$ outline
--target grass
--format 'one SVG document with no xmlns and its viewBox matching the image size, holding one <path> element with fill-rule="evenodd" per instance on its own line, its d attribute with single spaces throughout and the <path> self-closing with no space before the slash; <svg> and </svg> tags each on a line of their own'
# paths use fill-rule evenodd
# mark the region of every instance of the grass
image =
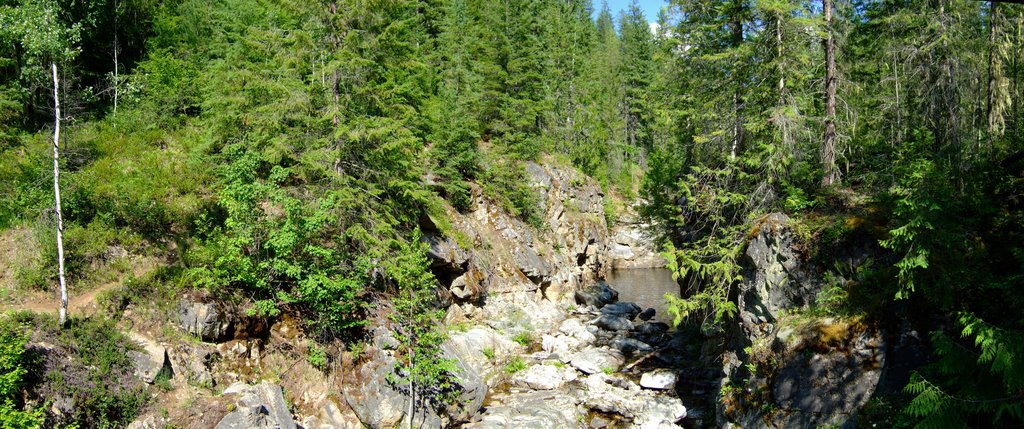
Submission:
<svg viewBox="0 0 1024 429">
<path fill-rule="evenodd" d="M 493 361 L 495 358 L 495 351 L 493 347 L 487 347 L 482 350 L 482 352 L 487 359 Z"/>
<path fill-rule="evenodd" d="M 511 375 L 526 369 L 526 364 L 524 360 L 520 357 L 516 356 L 505 365 L 504 369 L 506 373 Z"/>
<path fill-rule="evenodd" d="M 513 337 L 513 341 L 525 347 L 529 347 L 533 342 L 533 338 L 530 332 L 524 331 L 519 333 Z"/>
</svg>

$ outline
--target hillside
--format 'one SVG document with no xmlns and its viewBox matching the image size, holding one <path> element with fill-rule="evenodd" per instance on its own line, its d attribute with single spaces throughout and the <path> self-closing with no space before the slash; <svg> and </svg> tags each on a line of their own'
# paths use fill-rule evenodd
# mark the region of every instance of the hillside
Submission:
<svg viewBox="0 0 1024 429">
<path fill-rule="evenodd" d="M 1024 121 L 1023 6 L 1014 3 L 906 0 L 822 1 L 670 0 L 652 20 L 636 0 L 620 12 L 587 0 L 366 0 L 309 2 L 289 0 L 0 0 L 0 318 L 0 426 L 17 428 L 446 427 L 1016 427 L 1024 423 L 1024 324 L 1021 288 L 1024 270 Z"/>
</svg>

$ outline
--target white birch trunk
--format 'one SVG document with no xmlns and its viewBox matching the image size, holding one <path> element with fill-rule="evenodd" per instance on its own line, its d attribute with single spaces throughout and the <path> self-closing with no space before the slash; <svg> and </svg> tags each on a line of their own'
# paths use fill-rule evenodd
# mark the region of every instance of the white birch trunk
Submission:
<svg viewBox="0 0 1024 429">
<path fill-rule="evenodd" d="M 63 224 L 59 180 L 59 143 L 61 116 L 59 97 L 59 88 L 57 68 L 55 62 L 51 63 L 53 81 L 55 116 L 55 125 L 53 143 L 53 162 L 54 188 L 56 215 L 56 231 L 60 292 L 59 322 L 61 326 L 65 325 L 67 317 L 68 296 L 67 291 L 65 274 L 63 245 L 62 240 Z"/>
</svg>

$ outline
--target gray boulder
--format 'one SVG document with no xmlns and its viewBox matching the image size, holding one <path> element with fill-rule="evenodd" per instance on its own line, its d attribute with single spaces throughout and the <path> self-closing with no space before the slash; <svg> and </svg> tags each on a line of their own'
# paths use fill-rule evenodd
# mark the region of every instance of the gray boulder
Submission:
<svg viewBox="0 0 1024 429">
<path fill-rule="evenodd" d="M 284 400 L 280 386 L 264 381 L 257 385 L 249 385 L 242 383 L 236 383 L 228 387 L 222 394 L 235 396 L 235 409 L 227 414 L 217 425 L 214 429 L 296 429 L 296 424 Z"/>
<path fill-rule="evenodd" d="M 190 294 L 181 299 L 178 309 L 178 319 L 180 328 L 185 332 L 197 336 L 204 341 L 213 342 L 224 339 L 230 332 L 232 321 L 231 315 L 226 309 L 198 294 Z"/>
<path fill-rule="evenodd" d="M 626 355 L 632 355 L 636 353 L 648 353 L 654 350 L 650 345 L 634 338 L 620 338 L 615 339 L 611 342 L 610 346 L 615 349 Z"/>
<path fill-rule="evenodd" d="M 374 346 L 366 360 L 354 372 L 352 382 L 344 383 L 342 391 L 346 401 L 362 423 L 372 428 L 389 428 L 407 424 L 409 399 L 406 385 L 397 385 L 390 382 L 389 374 L 393 373 L 396 361 L 392 352 L 388 349 L 394 342 L 389 331 L 382 327 L 374 329 Z M 430 407 L 416 410 L 414 424 L 421 428 L 436 428 L 445 427 L 456 422 L 467 421 L 480 409 L 487 394 L 487 386 L 469 357 L 459 357 L 466 350 L 465 346 L 449 341 L 441 345 L 441 350 L 446 358 L 454 359 L 458 372 L 457 377 L 463 391 L 453 407 L 445 409 L 442 416 Z"/>
<path fill-rule="evenodd" d="M 653 308 L 647 308 L 638 315 L 638 318 L 644 321 L 648 321 L 654 318 L 656 314 L 656 310 Z"/>
<path fill-rule="evenodd" d="M 620 316 L 632 320 L 642 311 L 641 307 L 634 303 L 628 302 L 617 302 L 619 303 L 608 304 L 601 308 L 601 313 L 604 315 Z"/>
<path fill-rule="evenodd" d="M 627 331 L 633 328 L 632 322 L 628 319 L 624 317 L 615 315 L 602 315 L 593 323 L 600 328 L 610 331 Z"/>
<path fill-rule="evenodd" d="M 600 282 L 582 291 L 577 291 L 575 296 L 577 304 L 593 306 L 599 308 L 605 305 L 616 302 L 620 293 L 606 283 Z"/>
</svg>

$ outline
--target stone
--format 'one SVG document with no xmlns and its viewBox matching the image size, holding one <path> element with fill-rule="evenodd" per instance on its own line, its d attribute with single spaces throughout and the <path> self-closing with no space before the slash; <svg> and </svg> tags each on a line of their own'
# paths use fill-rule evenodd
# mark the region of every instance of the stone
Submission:
<svg viewBox="0 0 1024 429">
<path fill-rule="evenodd" d="M 575 296 L 577 304 L 592 306 L 598 308 L 617 301 L 619 293 L 605 282 L 600 282 L 584 290 L 576 292 Z"/>
<path fill-rule="evenodd" d="M 601 308 L 601 313 L 604 315 L 620 316 L 632 320 L 643 310 L 637 304 L 628 302 L 619 302 L 617 303 L 608 304 Z"/>
<path fill-rule="evenodd" d="M 475 300 L 481 296 L 483 289 L 481 282 L 484 274 L 471 267 L 468 271 L 460 275 L 453 280 L 449 289 L 453 295 L 461 302 L 471 301 Z"/>
<path fill-rule="evenodd" d="M 673 371 L 665 369 L 660 369 L 642 374 L 639 385 L 645 388 L 660 390 L 666 390 L 674 388 L 677 380 L 677 374 Z"/>
<path fill-rule="evenodd" d="M 517 247 L 513 252 L 512 257 L 516 265 L 525 276 L 535 283 L 541 283 L 551 275 L 552 269 L 549 263 L 539 255 L 535 249 L 527 245 L 522 245 Z"/>
<path fill-rule="evenodd" d="M 650 390 L 642 390 L 638 385 L 624 378 L 602 374 L 593 374 L 584 379 L 585 393 L 582 399 L 586 407 L 606 413 L 615 413 L 634 421 L 633 427 L 658 428 L 664 423 L 673 424 L 686 416 L 686 409 L 678 398 L 656 393 Z"/>
<path fill-rule="evenodd" d="M 639 320 L 648 321 L 652 319 L 656 316 L 656 310 L 653 308 L 647 308 L 638 315 Z"/>
<path fill-rule="evenodd" d="M 630 246 L 617 243 L 614 243 L 610 246 L 609 251 L 611 255 L 614 259 L 623 259 L 628 260 L 634 258 L 635 254 Z"/>
<path fill-rule="evenodd" d="M 632 329 L 633 325 L 631 321 L 625 317 L 613 315 L 602 315 L 593 323 L 599 328 L 610 331 L 627 331 Z"/>
<path fill-rule="evenodd" d="M 631 355 L 635 353 L 649 353 L 655 350 L 648 344 L 633 338 L 622 337 L 614 339 L 609 346 L 617 350 L 626 355 Z"/>
<path fill-rule="evenodd" d="M 350 409 L 346 408 L 343 410 L 333 401 L 328 400 L 321 408 L 318 416 L 314 417 L 316 423 L 307 423 L 303 424 L 303 429 L 362 429 L 364 426 Z"/>
<path fill-rule="evenodd" d="M 635 325 L 634 330 L 635 333 L 646 335 L 659 335 L 666 334 L 670 329 L 668 325 L 664 323 L 658 322 L 648 322 Z"/>
<path fill-rule="evenodd" d="M 249 385 L 239 382 L 233 384 L 223 391 L 223 395 L 234 395 L 236 407 L 234 411 L 229 412 L 217 425 L 214 429 L 297 429 L 296 424 L 284 400 L 281 386 L 264 381 L 257 385 Z"/>
<path fill-rule="evenodd" d="M 187 382 L 197 386 L 214 387 L 214 380 L 211 370 L 213 363 L 220 355 L 210 346 L 203 344 L 195 344 L 181 343 L 166 351 L 175 376 L 183 376 Z"/>
<path fill-rule="evenodd" d="M 429 245 L 427 255 L 431 262 L 431 268 L 440 269 L 451 272 L 462 272 L 469 258 L 469 254 L 464 250 L 452 239 L 431 234 L 424 234 L 421 239 Z"/>
<path fill-rule="evenodd" d="M 230 331 L 232 320 L 227 311 L 214 302 L 205 302 L 201 296 L 195 295 L 187 295 L 179 302 L 178 313 L 179 326 L 184 332 L 198 336 L 202 341 L 213 342 L 224 339 Z"/>
<path fill-rule="evenodd" d="M 135 375 L 148 384 L 153 384 L 157 376 L 166 366 L 169 373 L 171 369 L 167 356 L 166 349 L 154 341 L 132 332 L 129 337 L 137 344 L 141 346 L 142 351 L 129 351 L 127 354 L 132 361 Z"/>
<path fill-rule="evenodd" d="M 576 350 L 580 345 L 580 341 L 573 337 L 564 335 L 555 336 L 549 335 L 544 335 L 541 342 L 542 350 L 546 352 L 567 355 L 571 352 Z"/>
<path fill-rule="evenodd" d="M 634 418 L 634 423 L 638 426 L 643 429 L 677 428 L 676 422 L 685 418 L 687 414 L 687 409 L 678 398 L 665 395 L 653 395 L 653 397 L 648 397 L 644 402 L 644 407 L 637 417 Z"/>
<path fill-rule="evenodd" d="M 586 374 L 602 373 L 604 371 L 617 371 L 622 365 L 624 361 L 624 357 L 621 353 L 605 348 L 592 347 L 580 351 L 570 357 L 569 362 L 573 367 Z"/>
<path fill-rule="evenodd" d="M 408 418 L 406 414 L 409 398 L 401 388 L 389 382 L 389 375 L 393 372 L 396 360 L 392 351 L 386 349 L 394 343 L 392 333 L 382 325 L 372 329 L 372 346 L 363 362 L 353 372 L 352 381 L 342 384 L 342 393 L 348 405 L 364 424 L 371 427 L 392 427 L 403 425 Z M 453 360 L 456 366 L 456 376 L 462 390 L 454 405 L 442 417 L 430 408 L 416 415 L 416 424 L 423 428 L 438 428 L 448 426 L 454 423 L 467 421 L 481 408 L 488 389 L 474 363 L 477 355 L 485 359 L 480 349 L 468 350 L 468 338 L 489 339 L 489 332 L 483 328 L 477 328 L 472 336 L 463 336 L 458 339 L 454 336 L 440 346 L 443 357 Z"/>
<path fill-rule="evenodd" d="M 568 381 L 565 371 L 552 365 L 533 365 L 525 370 L 517 373 L 513 376 L 513 382 L 515 385 L 524 386 L 534 390 L 552 390 L 560 388 Z M 573 370 L 573 378 L 575 378 L 575 373 Z"/>
<path fill-rule="evenodd" d="M 579 343 L 576 347 L 592 344 L 596 339 L 595 335 L 589 331 L 579 319 L 571 318 L 562 322 L 559 327 L 559 332 L 576 339 Z"/>
<path fill-rule="evenodd" d="M 466 429 L 537 429 L 576 428 L 583 415 L 577 407 L 577 401 L 574 397 L 564 393 L 549 391 L 536 391 L 505 398 L 504 403 L 489 406 L 478 422 L 469 423 L 462 427 Z"/>
</svg>

